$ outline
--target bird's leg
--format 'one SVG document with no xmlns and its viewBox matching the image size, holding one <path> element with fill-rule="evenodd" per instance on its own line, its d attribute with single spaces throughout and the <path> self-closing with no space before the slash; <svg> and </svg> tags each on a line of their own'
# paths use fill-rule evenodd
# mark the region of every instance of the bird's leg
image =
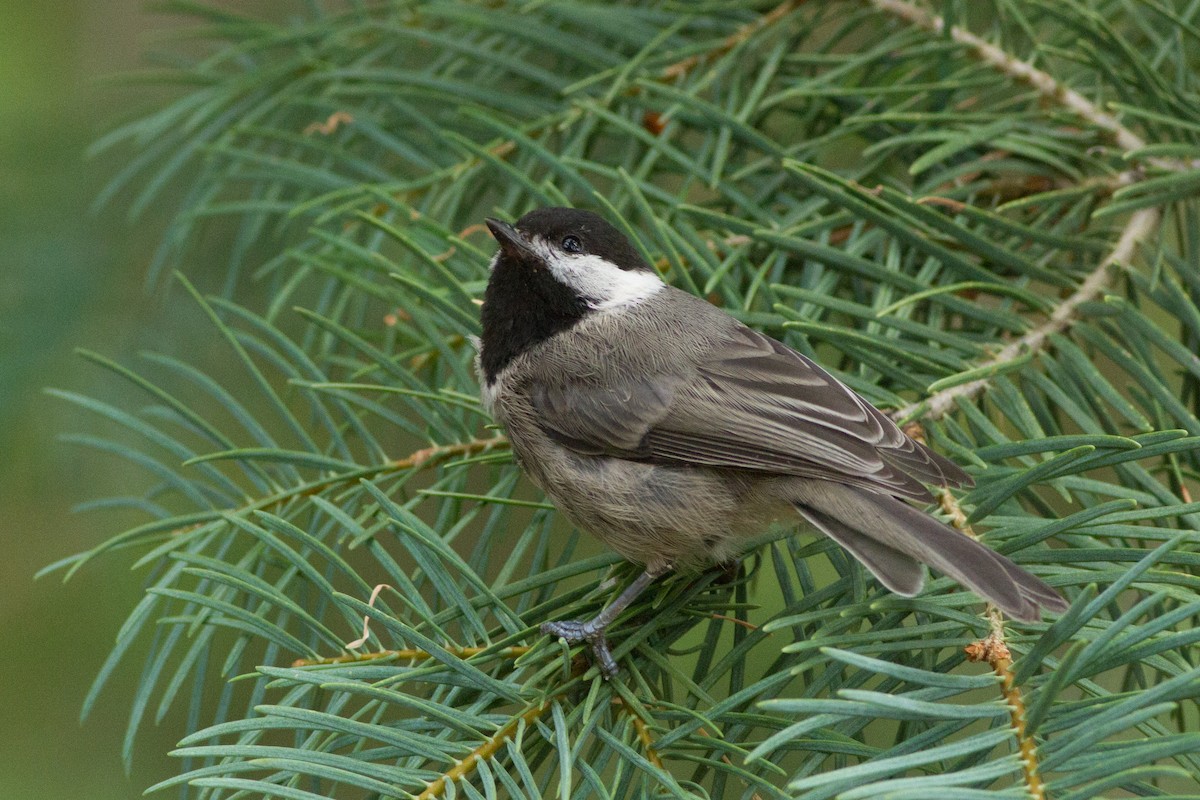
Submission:
<svg viewBox="0 0 1200 800">
<path fill-rule="evenodd" d="M 618 667 L 609 649 L 605 635 L 608 626 L 647 588 L 659 577 L 670 571 L 671 565 L 648 566 L 620 595 L 590 620 L 550 621 L 539 626 L 542 632 L 564 639 L 570 643 L 586 641 L 590 644 L 597 664 L 605 678 L 611 678 L 617 674 Z"/>
</svg>

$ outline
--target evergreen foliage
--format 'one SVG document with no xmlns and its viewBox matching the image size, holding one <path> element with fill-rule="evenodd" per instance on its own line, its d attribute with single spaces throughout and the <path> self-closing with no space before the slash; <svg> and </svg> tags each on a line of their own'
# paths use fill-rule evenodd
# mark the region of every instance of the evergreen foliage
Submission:
<svg viewBox="0 0 1200 800">
<path fill-rule="evenodd" d="M 131 154 L 105 201 L 133 189 L 130 213 L 181 197 L 155 265 L 205 311 L 238 373 L 215 377 L 188 363 L 188 353 L 153 353 L 131 366 L 86 353 L 130 388 L 104 401 L 61 390 L 54 394 L 127 431 L 114 439 L 79 438 L 146 469 L 145 491 L 103 503 L 142 510 L 145 522 L 53 567 L 68 572 L 133 564 L 149 577 L 86 701 L 89 707 L 115 670 L 141 669 L 126 741 L 175 706 L 189 709 L 176 785 L 190 797 L 915 798 L 1197 796 L 1200 770 L 1200 503 L 1190 500 L 1200 482 L 1200 5 L 1189 0 L 947 0 L 927 9 L 904 2 L 485 2 L 289 3 L 276 19 L 254 19 L 183 2 L 202 56 L 170 68 L 179 99 L 116 130 L 100 144 Z M 739 574 L 673 575 L 634 606 L 611 632 L 622 675 L 606 683 L 584 657 L 537 632 L 539 622 L 594 612 L 638 571 L 567 526 L 520 475 L 478 401 L 471 344 L 493 244 L 479 222 L 553 203 L 591 207 L 626 229 L 668 279 L 811 355 L 972 471 L 978 486 L 940 503 L 948 519 L 1050 582 L 1073 601 L 1065 616 L 1013 626 L 943 577 L 913 600 L 890 595 L 832 543 L 778 532 L 748 556 Z M 222 273 L 225 291 L 205 297 L 188 279 Z M 369 640 L 347 652 L 367 614 Z"/>
</svg>

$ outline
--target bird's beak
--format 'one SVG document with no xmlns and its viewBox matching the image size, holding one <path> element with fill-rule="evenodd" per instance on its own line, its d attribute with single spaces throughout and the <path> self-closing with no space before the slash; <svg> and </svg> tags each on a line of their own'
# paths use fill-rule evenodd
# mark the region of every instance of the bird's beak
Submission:
<svg viewBox="0 0 1200 800">
<path fill-rule="evenodd" d="M 504 254 L 523 261 L 534 254 L 527 240 L 517 229 L 510 224 L 493 218 L 487 218 L 485 222 Z"/>
</svg>

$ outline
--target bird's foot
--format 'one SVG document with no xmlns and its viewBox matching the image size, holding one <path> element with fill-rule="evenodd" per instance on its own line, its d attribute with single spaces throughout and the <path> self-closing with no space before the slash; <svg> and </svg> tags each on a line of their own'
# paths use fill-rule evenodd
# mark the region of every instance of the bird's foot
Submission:
<svg viewBox="0 0 1200 800">
<path fill-rule="evenodd" d="M 569 643 L 587 642 L 590 646 L 596 663 L 605 679 L 611 679 L 618 673 L 619 669 L 607 643 L 604 626 L 595 625 L 593 620 L 546 621 L 539 627 L 543 633 L 563 639 Z"/>
</svg>

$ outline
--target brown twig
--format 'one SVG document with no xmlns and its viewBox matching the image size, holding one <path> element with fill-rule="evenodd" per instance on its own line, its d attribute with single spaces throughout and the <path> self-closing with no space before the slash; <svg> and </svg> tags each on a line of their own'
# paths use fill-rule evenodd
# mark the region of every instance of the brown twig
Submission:
<svg viewBox="0 0 1200 800">
<path fill-rule="evenodd" d="M 427 784 L 415 800 L 433 800 L 444 793 L 448 784 L 469 776 L 477 767 L 481 760 L 490 758 L 497 753 L 502 746 L 516 735 L 522 724 L 528 725 L 545 714 L 556 700 L 571 688 L 574 684 L 568 682 L 541 702 L 529 707 L 519 714 L 511 718 L 503 727 L 473 750 L 468 756 L 458 762 L 441 776 Z M 588 667 L 587 659 L 583 659 L 570 671 L 573 678 L 583 674 Z M 506 648 L 512 651 L 519 648 Z"/>
<path fill-rule="evenodd" d="M 1026 707 L 1020 689 L 1016 686 L 1012 670 L 1011 653 L 1005 641 L 1001 617 L 996 608 L 988 606 L 991 631 L 988 636 L 969 645 L 964 649 L 969 660 L 976 662 L 986 661 L 1000 679 L 1002 693 L 1009 706 L 1012 724 L 1020 752 L 1026 787 L 1034 800 L 1046 800 L 1045 784 L 1040 776 L 1036 741 L 1028 733 Z"/>
<path fill-rule="evenodd" d="M 1012 663 L 1011 653 L 1006 643 L 1001 612 L 990 602 L 986 608 L 990 629 L 989 636 L 964 647 L 968 659 L 974 662 L 987 661 L 1001 680 L 1001 691 L 1010 709 L 1010 716 L 1020 752 L 1025 778 L 1026 787 L 1034 800 L 1046 800 L 1045 787 L 1038 771 L 1037 744 L 1029 734 L 1026 722 L 1026 707 L 1020 689 L 1016 686 L 1011 669 Z M 947 489 L 942 489 L 938 497 L 940 507 L 949 515 L 952 526 L 973 538 L 978 538 L 968 522 L 967 517 L 954 495 Z"/>
<path fill-rule="evenodd" d="M 1044 349 L 1052 337 L 1065 331 L 1072 325 L 1081 306 L 1102 297 L 1110 285 L 1114 268 L 1127 266 L 1134 256 L 1137 245 L 1157 228 L 1161 219 L 1161 210 L 1150 206 L 1135 212 L 1130 218 L 1113 249 L 1084 281 L 1075 292 L 1055 308 L 1047 320 L 1006 345 L 977 367 L 994 367 L 998 369 L 1025 356 L 1029 351 L 1038 352 Z M 972 400 L 990 386 L 990 378 L 981 378 L 941 390 L 922 400 L 891 412 L 894 419 L 905 420 L 918 415 L 924 420 L 936 420 L 952 410 L 959 399 Z"/>
<path fill-rule="evenodd" d="M 661 80 L 676 80 L 684 77 L 696 67 L 728 52 L 749 39 L 763 29 L 781 20 L 802 4 L 804 0 L 786 0 L 766 14 L 739 28 L 727 37 L 716 47 L 702 54 L 693 55 L 667 66 L 660 75 Z"/>
<path fill-rule="evenodd" d="M 947 489 L 942 489 L 938 494 L 939 507 L 950 516 L 951 525 L 972 538 L 978 538 L 967 521 L 967 516 L 959 504 L 956 497 Z"/>
<path fill-rule="evenodd" d="M 366 478 L 373 478 L 380 475 L 412 469 L 417 470 L 425 468 L 454 456 L 469 455 L 490 449 L 508 447 L 508 442 L 503 436 L 498 436 L 485 439 L 476 439 L 466 442 L 449 445 L 435 445 L 415 451 L 404 458 L 389 462 L 381 466 L 357 472 L 350 476 L 340 476 L 308 485 L 301 490 L 296 490 L 297 496 L 311 496 L 332 487 Z M 274 503 L 283 502 L 275 499 Z"/>
<path fill-rule="evenodd" d="M 733 623 L 752 631 L 758 631 L 761 627 L 746 620 L 743 620 L 729 615 L 714 613 L 712 613 L 710 618 Z"/>
<path fill-rule="evenodd" d="M 323 122 L 314 122 L 308 125 L 303 131 L 303 135 L 311 135 L 314 133 L 319 133 L 326 136 L 333 134 L 341 125 L 353 123 L 354 119 L 352 115 L 344 111 L 335 111 Z"/>
<path fill-rule="evenodd" d="M 630 707 L 620 697 L 613 697 L 612 703 L 620 712 L 628 715 L 632 720 L 637 736 L 647 760 L 660 769 L 665 769 L 662 760 L 654 746 L 654 741 L 646 721 Z"/>
<path fill-rule="evenodd" d="M 391 473 L 412 469 L 423 469 L 454 456 L 469 455 L 492 449 L 503 449 L 510 445 L 503 435 L 448 445 L 437 445 L 419 450 L 405 457 L 379 466 L 366 468 L 293 487 L 236 508 L 213 511 L 210 518 L 172 530 L 170 534 L 178 536 L 196 529 L 213 520 L 231 516 L 241 516 L 254 511 L 273 509 L 295 499 L 313 496 L 327 490 L 363 480 L 367 480 Z"/>
<path fill-rule="evenodd" d="M 408 469 L 422 469 L 453 456 L 459 456 L 470 455 L 494 448 L 504 448 L 509 445 L 505 437 L 497 436 L 485 439 L 475 439 L 467 442 L 448 445 L 436 445 L 418 450 L 401 459 L 391 462 L 385 467 L 386 471 L 398 471 Z"/>
<path fill-rule="evenodd" d="M 493 757 L 506 742 L 514 737 L 522 723 L 528 725 L 542 716 L 550 709 L 554 701 L 565 691 L 565 687 L 540 703 L 532 706 L 510 720 L 495 734 L 476 747 L 471 753 L 438 778 L 426 785 L 425 789 L 417 796 L 415 800 L 432 800 L 443 795 L 448 784 L 466 777 L 473 772 L 481 761 Z M 648 761 L 660 769 L 665 769 L 662 760 L 653 746 L 653 738 L 646 723 L 619 698 L 613 698 L 613 705 L 631 716 L 637 736 Z M 588 668 L 586 662 L 581 662 L 580 666 L 571 672 L 575 677 Z M 528 650 L 528 648 L 506 648 L 510 650 Z"/>
<path fill-rule="evenodd" d="M 417 796 L 416 800 L 431 800 L 440 796 L 445 792 L 447 785 L 470 775 L 477 767 L 480 761 L 488 759 L 495 755 L 506 742 L 514 737 L 523 723 L 528 725 L 538 719 L 550 709 L 554 698 L 549 698 L 538 704 L 530 707 L 520 714 L 514 717 L 495 734 L 477 747 L 467 756 L 458 762 L 440 777 L 426 785 L 425 789 Z"/>
<path fill-rule="evenodd" d="M 1052 76 L 959 26 L 951 26 L 949 35 L 952 40 L 973 49 L 980 60 L 1011 78 L 1025 82 L 1049 100 L 1066 108 L 1093 126 L 1109 133 L 1118 146 L 1127 151 L 1141 150 L 1147 143 L 1113 115 L 1106 112 L 1084 96 L 1058 81 Z M 877 9 L 894 15 L 916 26 L 940 34 L 945 33 L 945 20 L 906 0 L 870 0 Z M 1200 160 L 1190 161 L 1172 159 L 1152 158 L 1145 161 L 1162 169 L 1174 171 L 1188 170 L 1200 167 Z"/>
<path fill-rule="evenodd" d="M 336 656 L 308 659 L 296 659 L 291 666 L 295 668 L 362 662 L 391 658 L 401 661 L 422 661 L 432 658 L 432 654 L 424 650 L 409 648 L 365 653 L 349 653 Z M 450 655 L 462 659 L 469 658 L 490 649 L 480 646 L 472 647 L 451 647 L 445 648 Z M 527 646 L 510 646 L 496 651 L 495 655 L 501 658 L 515 659 L 529 652 L 531 648 Z"/>
<path fill-rule="evenodd" d="M 1162 216 L 1160 208 L 1148 207 L 1133 213 L 1122 230 L 1115 246 L 1072 295 L 1056 308 L 1045 322 L 1008 344 L 980 366 L 1000 367 L 1023 357 L 1030 351 L 1038 352 L 1045 348 L 1051 337 L 1066 330 L 1072 325 L 1081 306 L 1102 296 L 1109 286 L 1116 268 L 1126 267 L 1133 259 L 1138 244 L 1158 229 Z M 973 49 L 981 61 L 1014 79 L 1027 83 L 1048 99 L 1065 107 L 1090 124 L 1107 132 L 1120 147 L 1127 151 L 1143 149 L 1147 144 L 1141 137 L 1079 93 L 1060 83 L 1047 73 L 958 26 L 950 26 L 950 39 Z M 953 409 L 958 400 L 971 400 L 988 388 L 991 379 L 982 378 L 944 389 L 919 402 L 904 407 L 892 413 L 894 418 L 904 420 L 920 414 L 923 420 L 938 419 Z M 905 0 L 870 0 L 875 7 L 917 26 L 940 34 L 946 32 L 945 20 Z M 1200 163 L 1165 159 L 1147 159 L 1149 163 L 1161 168 L 1175 170 L 1196 168 Z M 1129 181 L 1136 178 L 1135 173 L 1127 173 Z"/>
</svg>

